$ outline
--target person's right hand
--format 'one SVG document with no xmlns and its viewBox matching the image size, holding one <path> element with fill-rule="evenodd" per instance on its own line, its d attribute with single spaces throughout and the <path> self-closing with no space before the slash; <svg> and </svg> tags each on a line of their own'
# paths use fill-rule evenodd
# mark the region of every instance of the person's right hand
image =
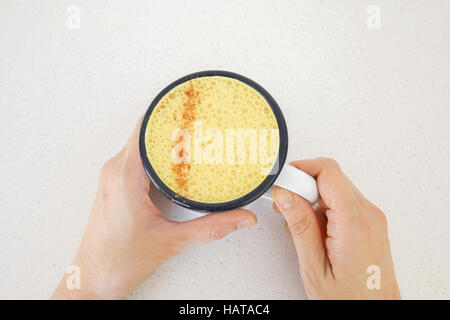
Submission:
<svg viewBox="0 0 450 320">
<path fill-rule="evenodd" d="M 316 178 L 320 196 L 319 207 L 314 211 L 308 201 L 289 191 L 277 187 L 273 189 L 274 208 L 284 216 L 287 226 L 287 230 L 292 236 L 297 251 L 300 273 L 308 297 L 314 299 L 400 299 L 400 294 L 395 275 L 387 228 L 387 221 L 382 211 L 366 199 L 343 173 L 335 160 L 320 158 L 319 159 L 295 161 L 292 165 Z M 377 275 L 381 281 L 378 289 L 376 282 Z"/>
</svg>

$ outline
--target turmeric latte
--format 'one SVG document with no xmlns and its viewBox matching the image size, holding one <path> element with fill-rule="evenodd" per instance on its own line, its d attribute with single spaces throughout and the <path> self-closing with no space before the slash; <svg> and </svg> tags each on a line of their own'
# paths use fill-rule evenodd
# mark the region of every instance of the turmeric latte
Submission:
<svg viewBox="0 0 450 320">
<path fill-rule="evenodd" d="M 247 194 L 259 186 L 269 173 L 275 163 L 279 148 L 279 134 L 277 122 L 270 106 L 263 96 L 250 86 L 236 79 L 219 76 L 210 76 L 192 79 L 173 88 L 157 103 L 150 116 L 146 129 L 145 142 L 148 159 L 158 176 L 171 190 L 188 199 L 205 203 L 221 203 L 237 199 Z"/>
</svg>

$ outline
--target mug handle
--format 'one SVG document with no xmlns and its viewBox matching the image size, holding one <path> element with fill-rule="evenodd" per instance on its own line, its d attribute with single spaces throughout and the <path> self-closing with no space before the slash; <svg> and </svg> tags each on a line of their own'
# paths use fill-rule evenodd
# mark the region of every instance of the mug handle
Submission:
<svg viewBox="0 0 450 320">
<path fill-rule="evenodd" d="M 306 173 L 292 166 L 287 164 L 282 169 L 279 175 L 274 184 L 297 194 L 302 197 L 308 201 L 312 204 L 316 203 L 318 199 L 318 191 L 316 181 L 313 177 Z M 271 199 L 270 193 L 265 195 Z"/>
</svg>

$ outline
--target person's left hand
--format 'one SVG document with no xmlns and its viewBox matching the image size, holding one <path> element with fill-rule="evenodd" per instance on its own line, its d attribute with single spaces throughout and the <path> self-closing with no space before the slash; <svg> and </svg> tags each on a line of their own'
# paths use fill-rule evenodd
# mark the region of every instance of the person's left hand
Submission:
<svg viewBox="0 0 450 320">
<path fill-rule="evenodd" d="M 66 287 L 67 274 L 61 281 L 52 298 L 57 299 L 112 299 L 124 297 L 154 273 L 161 264 L 182 251 L 211 241 L 220 239 L 232 232 L 256 224 L 257 218 L 252 212 L 243 209 L 207 215 L 187 222 L 175 222 L 166 219 L 154 205 L 149 197 L 150 184 L 141 163 L 138 144 L 140 127 L 142 122 L 142 117 L 124 149 L 106 163 L 101 170 L 99 185 L 88 224 L 73 264 L 80 268 L 81 280 L 81 289 L 70 289 Z"/>
</svg>

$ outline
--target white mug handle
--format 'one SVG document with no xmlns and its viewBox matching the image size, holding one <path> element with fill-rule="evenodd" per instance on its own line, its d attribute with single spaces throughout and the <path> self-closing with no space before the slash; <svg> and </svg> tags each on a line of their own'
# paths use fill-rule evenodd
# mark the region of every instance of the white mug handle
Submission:
<svg viewBox="0 0 450 320">
<path fill-rule="evenodd" d="M 302 197 L 308 201 L 312 204 L 316 203 L 318 199 L 318 191 L 316 181 L 313 177 L 302 171 L 290 165 L 286 164 L 282 169 L 279 175 L 274 184 L 297 194 Z M 271 199 L 271 195 L 267 197 Z"/>
</svg>

